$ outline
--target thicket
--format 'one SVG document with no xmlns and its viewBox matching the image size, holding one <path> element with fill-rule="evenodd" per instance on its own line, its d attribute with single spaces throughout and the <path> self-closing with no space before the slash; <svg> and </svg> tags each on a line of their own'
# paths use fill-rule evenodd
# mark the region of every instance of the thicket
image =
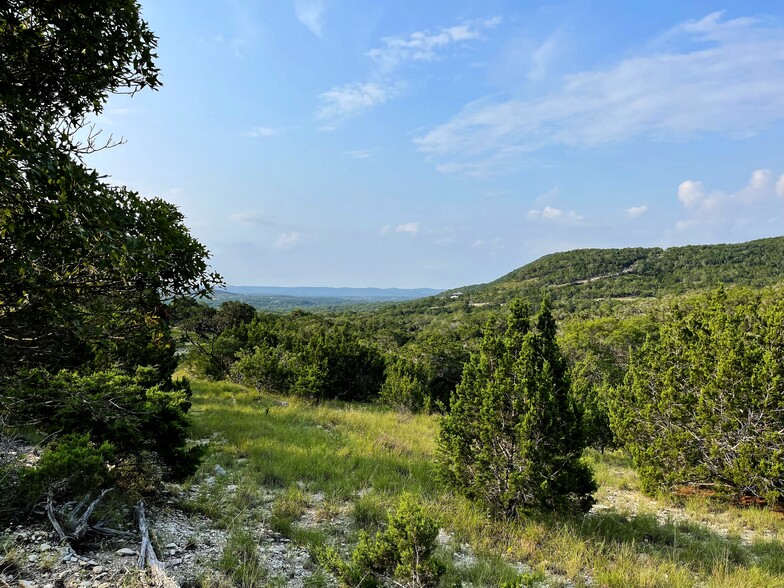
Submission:
<svg viewBox="0 0 784 588">
<path fill-rule="evenodd" d="M 492 321 L 488 324 L 478 353 L 473 355 L 465 367 L 462 380 L 453 394 L 450 410 L 442 420 L 439 441 L 439 469 L 441 478 L 452 488 L 483 505 L 494 516 L 512 520 L 528 510 L 555 510 L 565 507 L 590 508 L 595 487 L 590 469 L 580 460 L 585 444 L 580 411 L 571 394 L 568 366 L 556 343 L 556 325 L 551 312 L 549 301 L 545 299 L 537 316 L 532 320 L 527 306 L 520 301 L 513 301 L 505 327 L 499 332 Z"/>
<path fill-rule="evenodd" d="M 632 354 L 624 385 L 615 388 L 610 401 L 611 424 L 618 437 L 631 452 L 644 488 L 649 491 L 689 484 L 709 484 L 743 495 L 759 496 L 770 501 L 780 500 L 784 494 L 784 326 L 784 302 L 780 295 L 736 289 L 729 292 L 721 290 L 676 306 L 660 325 L 657 336 L 648 337 L 641 349 Z"/>
<path fill-rule="evenodd" d="M 235 381 L 257 388 L 277 393 L 290 393 L 313 400 L 335 399 L 357 401 L 367 401 L 377 398 L 384 380 L 385 360 L 376 347 L 363 342 L 353 326 L 344 321 L 335 321 L 323 316 L 297 311 L 285 316 L 264 314 L 252 312 L 238 313 L 236 303 L 225 303 L 217 310 L 204 306 L 180 324 L 192 346 L 186 360 L 197 373 L 210 377 L 228 376 Z M 229 314 L 236 320 L 227 321 Z"/>
</svg>

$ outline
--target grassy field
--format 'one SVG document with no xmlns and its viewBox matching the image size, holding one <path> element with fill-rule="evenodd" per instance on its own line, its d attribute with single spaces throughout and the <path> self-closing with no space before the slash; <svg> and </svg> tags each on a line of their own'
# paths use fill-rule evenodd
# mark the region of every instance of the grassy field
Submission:
<svg viewBox="0 0 784 588">
<path fill-rule="evenodd" d="M 438 427 L 436 416 L 401 414 L 375 406 L 338 403 L 310 404 L 294 398 L 274 397 L 226 383 L 193 382 L 194 437 L 212 439 L 202 475 L 220 465 L 230 473 L 214 485 L 205 488 L 184 506 L 207 515 L 232 534 L 222 565 L 231 570 L 253 570 L 255 563 L 248 549 L 253 525 L 264 525 L 312 551 L 322 544 L 351 546 L 360 530 L 379 529 L 403 492 L 412 493 L 440 523 L 442 531 L 438 557 L 447 565 L 443 586 L 496 586 L 518 578 L 523 586 L 683 587 L 696 586 L 736 588 L 784 587 L 784 516 L 772 511 L 737 508 L 705 495 L 655 499 L 642 494 L 630 462 L 623 453 L 586 453 L 600 485 L 597 505 L 588 516 L 538 516 L 507 525 L 494 522 L 465 500 L 442 490 L 435 479 L 433 465 Z M 309 579 L 311 587 L 328 585 L 324 576 L 318 572 Z M 254 585 L 252 581 L 234 578 L 237 585 Z M 229 483 L 237 490 L 229 494 L 221 494 Z"/>
</svg>

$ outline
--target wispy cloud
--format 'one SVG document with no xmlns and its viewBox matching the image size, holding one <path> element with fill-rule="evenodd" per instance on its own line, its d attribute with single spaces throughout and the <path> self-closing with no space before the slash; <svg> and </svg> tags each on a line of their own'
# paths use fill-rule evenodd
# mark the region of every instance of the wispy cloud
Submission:
<svg viewBox="0 0 784 588">
<path fill-rule="evenodd" d="M 395 96 L 398 91 L 395 87 L 387 86 L 373 82 L 363 83 L 355 82 L 346 85 L 334 87 L 320 95 L 321 106 L 317 112 L 317 117 L 330 121 L 324 128 L 331 129 L 344 120 L 361 114 L 377 106 L 386 102 Z"/>
<path fill-rule="evenodd" d="M 420 226 L 418 222 L 410 222 L 408 223 L 397 225 L 396 232 L 407 233 L 415 235 L 419 232 Z"/>
<path fill-rule="evenodd" d="M 278 224 L 268 218 L 261 212 L 253 210 L 247 210 L 234 213 L 230 215 L 230 218 L 233 222 L 245 225 L 254 226 L 267 226 L 274 227 Z"/>
<path fill-rule="evenodd" d="M 640 217 L 647 212 L 648 206 L 643 204 L 643 205 L 628 208 L 626 211 L 627 217 L 631 219 L 635 219 Z"/>
<path fill-rule="evenodd" d="M 548 68 L 553 57 L 557 51 L 559 33 L 557 32 L 548 37 L 547 39 L 534 49 L 531 55 L 531 64 L 527 76 L 529 80 L 536 81 L 543 79 L 548 74 Z"/>
<path fill-rule="evenodd" d="M 246 136 L 253 138 L 259 138 L 270 137 L 275 136 L 281 134 L 282 129 L 275 128 L 262 126 L 257 126 L 242 134 Z"/>
<path fill-rule="evenodd" d="M 435 32 L 425 30 L 399 36 L 386 37 L 382 39 L 382 46 L 368 51 L 366 55 L 373 60 L 373 67 L 367 81 L 362 82 L 358 81 L 336 86 L 318 96 L 320 104 L 316 113 L 318 118 L 329 121 L 323 128 L 327 130 L 332 130 L 345 120 L 365 113 L 382 104 L 403 94 L 407 85 L 394 72 L 406 62 L 430 62 L 441 58 L 450 46 L 457 46 L 473 40 L 484 39 L 483 32 L 498 26 L 501 22 L 500 16 L 481 20 L 465 21 L 455 26 L 443 28 Z"/>
<path fill-rule="evenodd" d="M 662 39 L 688 45 L 687 49 L 653 52 L 625 59 L 606 69 L 586 71 L 565 76 L 558 90 L 537 100 L 484 98 L 469 104 L 451 120 L 434 128 L 416 140 L 419 150 L 434 158 L 442 171 L 462 173 L 488 160 L 513 164 L 526 154 L 550 146 L 589 148 L 641 137 L 659 140 L 682 140 L 706 133 L 720 133 L 732 136 L 749 136 L 784 116 L 784 29 L 764 26 L 762 22 L 751 18 L 724 20 L 721 13 L 713 13 L 700 20 L 683 23 L 670 30 Z"/>
<path fill-rule="evenodd" d="M 483 38 L 483 32 L 498 26 L 501 22 L 500 16 L 486 19 L 467 21 L 455 26 L 443 28 L 434 33 L 428 30 L 418 31 L 405 35 L 386 37 L 382 39 L 382 46 L 368 51 L 367 56 L 373 59 L 383 71 L 390 71 L 395 69 L 405 62 L 412 61 L 434 61 L 449 47 L 469 41 Z"/>
<path fill-rule="evenodd" d="M 361 150 L 354 150 L 348 151 L 343 154 L 354 159 L 367 159 L 371 157 L 378 149 L 363 149 Z"/>
<path fill-rule="evenodd" d="M 776 183 L 776 191 L 777 195 L 781 198 L 784 198 L 784 174 L 779 177 L 779 178 Z"/>
<path fill-rule="evenodd" d="M 324 3 L 320 0 L 295 0 L 294 4 L 294 8 L 297 19 L 309 30 L 318 37 L 322 38 L 323 33 L 325 8 Z"/>
<path fill-rule="evenodd" d="M 275 243 L 275 248 L 282 250 L 288 250 L 293 248 L 301 242 L 303 238 L 301 234 L 295 231 L 291 232 L 282 233 L 277 239 Z"/>
</svg>

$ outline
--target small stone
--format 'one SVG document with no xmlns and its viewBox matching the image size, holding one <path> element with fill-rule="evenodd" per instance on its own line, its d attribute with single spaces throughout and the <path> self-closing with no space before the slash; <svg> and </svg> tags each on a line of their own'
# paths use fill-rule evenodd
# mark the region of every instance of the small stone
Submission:
<svg viewBox="0 0 784 588">
<path fill-rule="evenodd" d="M 50 583 L 43 585 L 43 588 L 55 588 L 55 585 L 51 583 Z"/>
<path fill-rule="evenodd" d="M 123 557 L 130 556 L 134 556 L 138 554 L 135 550 L 128 548 L 122 548 L 115 551 L 116 555 L 123 556 Z"/>
<path fill-rule="evenodd" d="M 214 469 L 214 473 L 218 476 L 224 476 L 228 473 L 223 467 L 218 464 L 217 464 Z"/>
<path fill-rule="evenodd" d="M 43 544 L 39 545 L 39 551 L 42 552 L 46 552 L 51 550 L 52 548 L 52 546 L 50 544 L 46 543 L 41 543 Z"/>
<path fill-rule="evenodd" d="M 34 554 L 30 554 L 27 559 L 28 559 L 29 562 L 34 562 L 38 561 L 38 555 Z"/>
<path fill-rule="evenodd" d="M 183 559 L 181 558 L 175 558 L 167 562 L 167 565 L 175 566 L 179 566 L 183 563 Z"/>
<path fill-rule="evenodd" d="M 92 571 L 97 575 L 102 573 L 104 571 L 104 567 L 99 565 L 98 566 L 94 566 Z"/>
<path fill-rule="evenodd" d="M 26 580 L 20 580 L 19 579 L 18 584 L 20 588 L 35 588 L 36 586 L 37 585 L 33 582 Z"/>
<path fill-rule="evenodd" d="M 170 543 L 165 546 L 166 549 L 177 549 L 178 547 L 176 543 Z"/>
</svg>

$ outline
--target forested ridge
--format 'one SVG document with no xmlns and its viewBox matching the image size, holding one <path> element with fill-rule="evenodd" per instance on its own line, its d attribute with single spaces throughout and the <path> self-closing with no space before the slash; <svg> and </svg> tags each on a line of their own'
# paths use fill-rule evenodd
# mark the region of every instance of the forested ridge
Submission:
<svg viewBox="0 0 784 588">
<path fill-rule="evenodd" d="M 547 290 L 557 306 L 562 305 L 572 311 L 594 308 L 605 300 L 636 298 L 657 298 L 713 288 L 721 284 L 760 287 L 784 281 L 784 237 L 772 237 L 736 244 L 696 245 L 666 248 L 582 249 L 546 255 L 489 283 L 458 288 L 444 293 L 447 298 L 460 292 L 474 303 L 503 303 L 516 296 L 530 298 L 540 296 L 542 289 Z"/>
</svg>

